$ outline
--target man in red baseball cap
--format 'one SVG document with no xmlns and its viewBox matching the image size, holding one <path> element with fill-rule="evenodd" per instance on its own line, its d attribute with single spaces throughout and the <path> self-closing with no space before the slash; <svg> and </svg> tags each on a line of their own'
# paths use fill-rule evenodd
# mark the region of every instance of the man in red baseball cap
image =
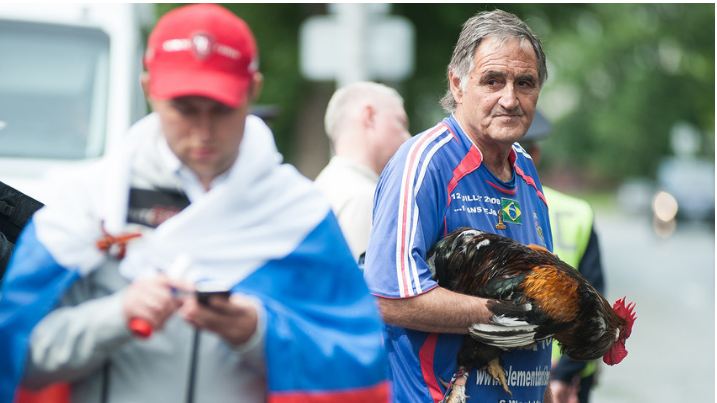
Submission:
<svg viewBox="0 0 717 403">
<path fill-rule="evenodd" d="M 164 15 L 150 34 L 142 83 L 155 112 L 136 123 L 118 146 L 98 164 L 58 179 L 57 188 L 64 195 L 38 212 L 19 242 L 0 296 L 0 356 L 13 364 L 0 369 L 0 401 L 11 401 L 16 381 L 35 388 L 59 381 L 70 382 L 73 402 L 290 402 L 388 401 L 389 392 L 380 316 L 327 202 L 309 180 L 282 162 L 268 126 L 247 111 L 261 88 L 256 43 L 246 23 L 224 8 L 210 4 L 182 6 Z"/>
<path fill-rule="evenodd" d="M 249 105 L 258 95 L 263 78 L 258 70 L 258 57 L 255 40 L 247 24 L 228 10 L 213 4 L 199 4 L 179 8 L 167 13 L 158 23 L 149 38 L 145 59 L 146 72 L 142 82 L 154 110 L 159 116 L 169 147 L 185 166 L 194 171 L 205 190 L 209 189 L 212 181 L 216 176 L 226 171 L 237 157 Z"/>
</svg>

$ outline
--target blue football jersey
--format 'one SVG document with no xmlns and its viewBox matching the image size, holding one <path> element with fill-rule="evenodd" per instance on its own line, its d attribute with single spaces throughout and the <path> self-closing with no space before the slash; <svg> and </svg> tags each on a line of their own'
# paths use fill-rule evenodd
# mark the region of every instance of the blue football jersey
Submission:
<svg viewBox="0 0 717 403">
<path fill-rule="evenodd" d="M 466 226 L 509 237 L 525 244 L 537 244 L 553 250 L 547 207 L 535 167 L 529 155 L 517 143 L 513 145 L 509 158 L 513 166 L 513 179 L 507 183 L 494 176 L 482 162 L 482 153 L 464 132 L 454 117 L 450 116 L 434 127 L 410 139 L 397 152 L 382 172 L 375 194 L 372 232 L 366 256 L 365 278 L 373 294 L 386 298 L 409 298 L 429 291 L 437 286 L 426 261 L 427 252 L 442 237 L 457 228 Z M 462 335 L 425 333 L 386 324 L 385 335 L 393 385 L 394 402 L 430 402 L 440 400 L 446 390 L 439 380 L 449 381 L 456 368 L 456 358 L 463 339 Z M 472 402 L 541 402 L 549 380 L 551 339 L 539 342 L 534 348 L 502 353 L 501 360 L 512 396 L 505 393 L 499 383 L 484 371 L 472 370 L 469 377 L 466 392 Z"/>
</svg>

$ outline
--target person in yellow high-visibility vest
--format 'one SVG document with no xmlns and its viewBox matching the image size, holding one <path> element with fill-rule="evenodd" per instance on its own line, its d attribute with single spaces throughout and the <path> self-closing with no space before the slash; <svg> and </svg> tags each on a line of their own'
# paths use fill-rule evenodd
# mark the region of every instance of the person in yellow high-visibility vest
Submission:
<svg viewBox="0 0 717 403">
<path fill-rule="evenodd" d="M 548 203 L 551 230 L 553 235 L 554 252 L 564 261 L 575 268 L 599 291 L 604 294 L 605 284 L 597 236 L 594 227 L 594 212 L 586 201 L 557 191 L 544 185 L 543 191 Z M 590 392 L 596 381 L 598 361 L 585 362 L 574 360 L 566 356 L 561 356 L 558 343 L 554 343 L 550 385 L 554 403 L 589 403 Z M 550 123 L 537 111 L 535 118 L 528 132 L 520 142 L 533 159 L 536 166 L 539 166 L 540 152 L 538 141 L 547 137 L 550 132 Z"/>
</svg>

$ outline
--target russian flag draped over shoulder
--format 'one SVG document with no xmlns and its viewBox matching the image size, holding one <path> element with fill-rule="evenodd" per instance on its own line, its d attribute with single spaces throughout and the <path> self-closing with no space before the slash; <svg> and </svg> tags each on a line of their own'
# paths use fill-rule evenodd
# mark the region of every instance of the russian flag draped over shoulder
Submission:
<svg viewBox="0 0 717 403">
<path fill-rule="evenodd" d="M 289 165 L 282 165 L 270 131 L 259 118 L 248 116 L 239 156 L 226 181 L 145 236 L 132 241 L 120 266 L 121 273 L 130 279 L 151 274 L 158 268 L 167 269 L 180 257 L 193 262 L 184 276 L 194 281 L 207 279 L 224 283 L 235 291 L 257 296 L 262 302 L 267 312 L 266 347 L 268 396 L 269 402 L 342 402 L 387 401 L 389 397 L 386 361 L 381 337 L 382 326 L 375 301 L 370 295 L 326 201 L 317 193 L 312 184 Z M 158 117 L 152 114 L 135 125 L 123 143 L 95 166 L 85 168 L 54 181 L 60 195 L 38 212 L 21 237 L 9 268 L 0 297 L 0 356 L 7 365 L 0 366 L 0 402 L 10 402 L 22 374 L 30 334 L 34 326 L 49 312 L 72 282 L 97 268 L 105 257 L 95 247 L 102 223 L 109 233 L 120 233 L 125 226 L 131 163 L 146 142 L 157 141 L 160 135 Z"/>
</svg>

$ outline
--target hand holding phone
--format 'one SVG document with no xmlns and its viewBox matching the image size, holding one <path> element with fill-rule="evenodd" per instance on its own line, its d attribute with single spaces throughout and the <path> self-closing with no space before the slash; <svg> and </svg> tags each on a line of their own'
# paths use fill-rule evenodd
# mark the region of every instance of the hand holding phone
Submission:
<svg viewBox="0 0 717 403">
<path fill-rule="evenodd" d="M 198 302 L 203 306 L 209 306 L 209 302 L 210 298 L 215 297 L 220 297 L 224 299 L 228 299 L 232 293 L 224 286 L 220 284 L 205 282 L 203 283 L 198 283 L 196 286 L 195 294 Z"/>
<path fill-rule="evenodd" d="M 229 297 L 229 291 L 223 289 L 198 287 L 196 302 L 191 300 L 184 304 L 180 310 L 181 314 L 186 321 L 195 327 L 215 333 L 231 344 L 237 346 L 248 341 L 256 331 L 258 324 L 260 304 L 256 299 L 239 294 L 233 294 Z M 207 305 L 211 297 L 211 305 Z M 215 298 L 219 295 L 223 298 Z M 205 299 L 205 303 L 199 302 Z"/>
</svg>

